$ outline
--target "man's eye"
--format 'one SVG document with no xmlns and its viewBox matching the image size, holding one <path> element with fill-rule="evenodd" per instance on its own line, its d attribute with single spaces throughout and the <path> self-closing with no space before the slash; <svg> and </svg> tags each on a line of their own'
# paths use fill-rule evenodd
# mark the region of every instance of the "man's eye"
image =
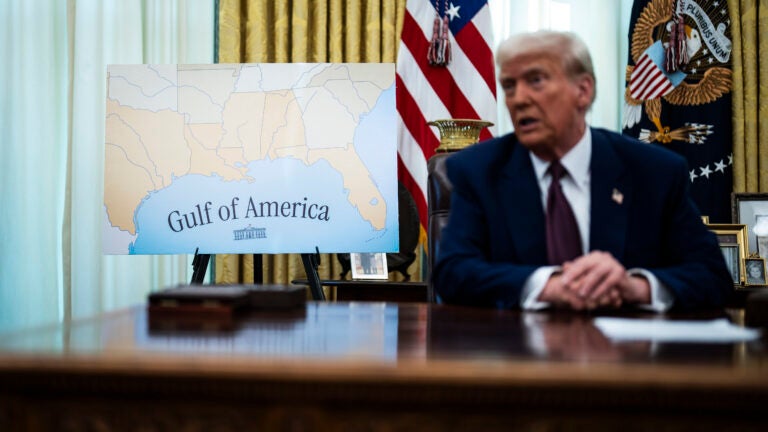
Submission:
<svg viewBox="0 0 768 432">
<path fill-rule="evenodd" d="M 543 83 L 545 78 L 541 75 L 533 75 L 528 79 L 529 84 L 534 85 L 539 85 Z"/>
</svg>

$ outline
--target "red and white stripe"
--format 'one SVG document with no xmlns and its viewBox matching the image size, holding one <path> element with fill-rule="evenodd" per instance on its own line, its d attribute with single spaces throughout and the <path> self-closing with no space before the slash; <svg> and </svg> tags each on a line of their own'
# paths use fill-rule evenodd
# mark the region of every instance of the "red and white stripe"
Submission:
<svg viewBox="0 0 768 432">
<path fill-rule="evenodd" d="M 496 89 L 495 68 L 491 46 L 493 40 L 490 10 L 487 2 L 469 23 L 455 35 L 450 34 L 452 59 L 448 67 L 433 67 L 428 64 L 427 53 L 436 14 L 434 6 L 429 0 L 408 0 L 405 13 L 397 63 L 397 108 L 399 116 L 398 147 L 398 171 L 399 179 L 411 193 L 418 207 L 422 228 L 422 234 L 426 232 L 427 212 L 427 160 L 434 154 L 439 142 L 439 131 L 426 123 L 438 119 L 458 118 L 481 119 L 496 123 Z M 491 138 L 491 132 L 485 128 L 481 135 L 481 140 Z"/>
<path fill-rule="evenodd" d="M 646 53 L 641 56 L 636 65 L 630 77 L 630 81 L 629 88 L 631 97 L 638 100 L 649 100 L 658 98 L 664 96 L 674 90 L 674 85 L 664 73 L 660 67 L 654 63 L 650 56 Z"/>
</svg>

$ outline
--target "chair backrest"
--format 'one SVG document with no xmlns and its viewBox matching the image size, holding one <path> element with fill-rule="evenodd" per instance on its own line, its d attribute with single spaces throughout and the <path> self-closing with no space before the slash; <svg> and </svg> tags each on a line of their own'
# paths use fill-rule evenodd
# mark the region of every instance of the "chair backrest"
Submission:
<svg viewBox="0 0 768 432">
<path fill-rule="evenodd" d="M 447 223 L 450 209 L 451 194 L 452 186 L 448 178 L 445 166 L 445 162 L 450 153 L 437 153 L 428 160 L 428 267 L 428 294 L 430 301 L 435 301 L 435 297 L 434 292 L 431 273 L 434 266 L 439 249 L 442 230 Z"/>
<path fill-rule="evenodd" d="M 419 243 L 420 226 L 418 209 L 411 194 L 403 184 L 398 182 L 399 227 L 399 252 L 386 254 L 388 270 L 401 272 L 404 281 L 410 281 L 410 275 L 408 272 L 408 268 L 415 260 L 417 256 L 415 250 Z"/>
</svg>

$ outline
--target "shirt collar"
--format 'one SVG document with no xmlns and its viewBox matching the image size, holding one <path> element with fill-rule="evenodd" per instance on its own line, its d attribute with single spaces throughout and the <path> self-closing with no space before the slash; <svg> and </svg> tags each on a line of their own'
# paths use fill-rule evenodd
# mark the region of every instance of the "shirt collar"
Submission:
<svg viewBox="0 0 768 432">
<path fill-rule="evenodd" d="M 566 168 L 569 174 L 577 185 L 582 185 L 589 180 L 589 169 L 591 161 L 592 144 L 591 139 L 591 129 L 587 127 L 584 134 L 574 147 L 569 150 L 560 160 L 561 164 Z M 545 176 L 550 163 L 538 157 L 529 151 L 537 179 L 541 181 Z"/>
</svg>

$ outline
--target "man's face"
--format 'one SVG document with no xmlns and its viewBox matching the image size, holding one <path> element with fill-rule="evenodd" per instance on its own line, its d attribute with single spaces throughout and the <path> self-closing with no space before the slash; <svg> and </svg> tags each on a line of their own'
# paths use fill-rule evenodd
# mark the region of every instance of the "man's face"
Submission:
<svg viewBox="0 0 768 432">
<path fill-rule="evenodd" d="M 584 116 L 589 106 L 594 89 L 594 81 L 587 75 L 574 79 L 569 78 L 564 71 L 560 60 L 544 53 L 519 55 L 508 60 L 501 65 L 499 77 L 516 135 L 520 143 L 531 150 L 534 154 L 547 160 L 560 157 L 576 144 L 583 134 L 586 126 Z"/>
</svg>

